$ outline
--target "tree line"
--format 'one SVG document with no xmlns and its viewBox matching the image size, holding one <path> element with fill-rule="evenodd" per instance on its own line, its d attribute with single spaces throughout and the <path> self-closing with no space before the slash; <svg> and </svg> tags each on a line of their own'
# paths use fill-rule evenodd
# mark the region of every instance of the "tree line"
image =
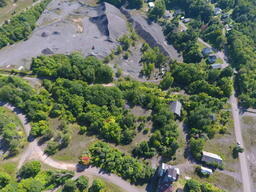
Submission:
<svg viewBox="0 0 256 192">
<path fill-rule="evenodd" d="M 0 28 L 0 49 L 8 45 L 8 44 L 12 44 L 18 41 L 27 39 L 35 27 L 36 22 L 39 17 L 46 7 L 50 0 L 45 0 L 31 8 L 16 15 L 9 20 L 11 21 L 6 21 Z"/>
</svg>

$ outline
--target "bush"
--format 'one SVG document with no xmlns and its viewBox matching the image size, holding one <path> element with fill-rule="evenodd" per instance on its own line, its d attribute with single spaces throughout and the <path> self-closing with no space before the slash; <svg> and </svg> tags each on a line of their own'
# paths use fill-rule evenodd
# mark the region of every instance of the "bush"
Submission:
<svg viewBox="0 0 256 192">
<path fill-rule="evenodd" d="M 23 179 L 30 178 L 30 177 L 34 177 L 38 174 L 41 169 L 41 163 L 38 161 L 31 161 L 26 163 L 21 167 L 21 168 L 18 173 L 18 176 Z"/>
<path fill-rule="evenodd" d="M 55 141 L 49 141 L 46 148 L 44 152 L 48 155 L 53 155 L 57 152 L 59 148 L 59 144 Z"/>
<path fill-rule="evenodd" d="M 105 183 L 100 179 L 95 179 L 93 182 L 92 186 L 89 188 L 88 192 L 99 192 L 103 191 L 106 187 Z"/>
<path fill-rule="evenodd" d="M 76 185 L 75 181 L 74 181 L 70 179 L 68 180 L 66 180 L 62 191 L 65 192 L 75 192 L 76 190 Z"/>
<path fill-rule="evenodd" d="M 6 173 L 2 172 L 0 172 L 0 189 L 3 188 L 8 184 L 9 184 L 9 183 L 11 180 L 11 176 Z"/>
<path fill-rule="evenodd" d="M 81 192 L 85 190 L 86 188 L 87 190 L 88 184 L 88 178 L 84 176 L 81 176 L 77 178 L 76 181 L 76 185 L 77 187 Z"/>
</svg>

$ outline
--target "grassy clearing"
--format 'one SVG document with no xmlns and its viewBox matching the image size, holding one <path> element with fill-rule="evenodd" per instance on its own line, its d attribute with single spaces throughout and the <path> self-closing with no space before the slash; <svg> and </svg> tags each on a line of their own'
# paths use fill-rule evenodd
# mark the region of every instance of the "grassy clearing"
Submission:
<svg viewBox="0 0 256 192">
<path fill-rule="evenodd" d="M 14 4 L 12 0 L 9 0 L 7 6 L 6 6 L 2 8 L 0 8 L 0 24 L 4 22 L 4 21 L 9 19 L 14 15 L 12 14 L 16 14 L 20 12 L 26 8 L 33 4 L 33 0 L 19 0 L 15 3 Z"/>
<path fill-rule="evenodd" d="M 15 113 L 14 113 L 10 110 L 4 107 L 0 107 L 0 109 L 1 115 L 7 117 L 10 121 L 11 122 L 18 126 L 18 130 L 22 131 L 23 130 L 24 130 L 23 126 L 19 119 L 16 115 Z"/>
<path fill-rule="evenodd" d="M 197 43 L 199 47 L 199 51 L 203 51 L 201 50 L 208 47 L 207 46 L 201 42 L 199 41 L 197 41 Z"/>
<path fill-rule="evenodd" d="M 225 63 L 224 62 L 221 58 L 217 58 L 216 63 L 221 64 Z"/>
<path fill-rule="evenodd" d="M 12 161 L 10 160 L 6 161 L 2 161 L 2 163 L 0 160 L 0 170 L 1 172 L 5 172 L 12 176 L 12 177 L 16 177 L 17 166 L 17 162 L 13 160 Z"/>
<path fill-rule="evenodd" d="M 194 173 L 196 165 L 194 165 L 189 168 L 184 170 L 179 180 L 175 183 L 174 187 L 176 188 L 181 187 L 181 188 L 185 185 L 186 181 L 185 177 L 191 177 L 191 178 L 199 181 L 204 182 L 210 183 L 220 188 L 230 192 L 240 192 L 242 189 L 242 184 L 229 175 L 225 175 L 224 173 L 219 171 L 215 171 L 210 177 L 206 178 L 201 178 Z"/>
<path fill-rule="evenodd" d="M 129 145 L 119 145 L 115 147 L 126 153 L 130 153 L 130 155 L 132 151 L 135 147 L 135 146 L 143 141 L 148 141 L 151 135 L 150 131 L 147 132 L 149 133 L 144 133 L 142 129 L 141 131 L 136 130 L 136 135 L 133 140 Z M 139 106 L 136 106 L 131 109 L 131 113 L 137 117 L 144 116 L 146 117 L 151 115 L 151 111 L 143 109 L 143 108 Z M 152 128 L 152 121 L 147 121 L 145 124 L 145 129 L 151 130 Z M 137 128 L 139 125 L 140 124 L 137 124 Z"/>
<path fill-rule="evenodd" d="M 240 172 L 240 168 L 238 159 L 234 159 L 232 156 L 232 152 L 233 148 L 236 144 L 235 135 L 234 130 L 232 125 L 233 123 L 233 121 L 231 121 L 226 133 L 224 134 L 216 134 L 214 138 L 210 140 L 207 140 L 206 144 L 205 145 L 204 150 L 207 151 L 218 154 L 223 158 L 224 168 L 226 170 L 238 173 Z"/>
<path fill-rule="evenodd" d="M 99 139 L 95 136 L 91 136 L 84 134 L 85 135 L 81 135 L 77 132 L 79 132 L 79 126 L 77 125 L 71 125 L 70 129 L 71 131 L 72 138 L 70 143 L 68 147 L 63 149 L 62 150 L 57 152 L 53 157 L 53 158 L 57 160 L 62 161 L 73 163 L 77 163 L 80 155 L 84 152 L 91 143 L 98 140 Z M 136 135 L 133 140 L 129 145 L 119 145 L 111 144 L 111 145 L 124 152 L 128 154 L 130 154 L 137 144 L 141 143 L 141 142 L 149 139 L 151 135 L 150 131 L 146 134 L 142 131 L 144 130 L 140 131 L 136 130 Z M 132 107 L 131 111 L 136 117 L 143 116 L 148 116 L 150 115 L 150 111 L 145 110 L 140 107 L 137 106 L 133 108 Z M 60 121 L 57 119 L 52 119 L 48 122 L 52 130 L 56 130 L 60 124 Z M 151 131 L 152 125 L 152 123 L 153 122 L 149 121 L 145 123 L 145 129 L 147 128 Z M 137 126 L 139 125 L 138 123 Z"/>
<path fill-rule="evenodd" d="M 90 179 L 90 185 L 92 183 L 94 179 L 99 179 L 103 180 L 108 190 L 108 191 L 115 192 L 127 192 L 129 191 L 124 191 L 118 186 L 112 183 L 107 181 L 108 180 L 105 180 L 100 177 L 92 177 L 92 179 Z"/>
<path fill-rule="evenodd" d="M 255 141 L 256 131 L 256 118 L 255 118 L 251 116 L 245 116 L 242 118 L 242 122 L 244 129 L 243 128 L 243 133 L 244 143 L 246 148 L 251 148 L 251 147 L 256 145 L 256 139 Z"/>
<path fill-rule="evenodd" d="M 183 130 L 183 123 L 180 123 L 180 124 L 178 128 L 178 133 L 179 135 L 178 139 L 179 147 L 177 151 L 176 152 L 174 159 L 171 161 L 167 163 L 173 165 L 181 164 L 186 162 L 186 160 L 184 156 L 184 154 L 186 146 L 186 136 Z"/>
<path fill-rule="evenodd" d="M 62 161 L 73 163 L 77 163 L 79 159 L 79 156 L 86 150 L 90 143 L 97 140 L 98 139 L 94 136 L 79 135 L 77 130 L 75 130 L 72 136 L 72 139 L 68 147 L 63 149 L 55 154 L 53 157 L 53 158 L 57 160 Z"/>
<path fill-rule="evenodd" d="M 243 116 L 241 120 L 242 126 L 242 132 L 244 140 L 244 145 L 245 147 L 250 160 L 249 161 L 249 165 L 253 183 L 254 187 L 256 187 L 256 168 L 255 164 L 256 154 L 256 142 L 255 138 L 256 134 L 256 120 L 255 116 L 245 116 L 247 115 Z"/>
</svg>

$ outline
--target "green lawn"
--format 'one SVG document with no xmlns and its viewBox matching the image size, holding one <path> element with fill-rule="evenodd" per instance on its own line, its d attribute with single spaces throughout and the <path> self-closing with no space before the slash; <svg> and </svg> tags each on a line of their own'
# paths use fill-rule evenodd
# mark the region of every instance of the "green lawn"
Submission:
<svg viewBox="0 0 256 192">
<path fill-rule="evenodd" d="M 7 161 L 0 161 L 0 170 L 1 172 L 5 172 L 14 177 L 16 177 L 16 173 L 17 169 L 16 171 L 17 166 L 17 162 L 15 161 L 9 160 Z"/>
<path fill-rule="evenodd" d="M 57 160 L 62 161 L 73 163 L 77 163 L 81 154 L 84 152 L 91 142 L 95 141 L 98 139 L 94 136 L 90 136 L 82 135 L 78 134 L 78 129 L 74 130 L 72 138 L 72 139 L 68 147 L 63 149 L 62 150 L 57 152 L 53 157 L 53 158 Z"/>
<path fill-rule="evenodd" d="M 225 63 L 224 62 L 221 58 L 217 58 L 216 63 L 221 64 Z"/>
</svg>

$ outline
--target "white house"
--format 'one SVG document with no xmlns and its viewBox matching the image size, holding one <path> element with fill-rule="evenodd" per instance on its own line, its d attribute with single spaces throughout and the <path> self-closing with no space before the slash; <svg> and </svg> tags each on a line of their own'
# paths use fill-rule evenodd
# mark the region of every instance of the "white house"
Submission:
<svg viewBox="0 0 256 192">
<path fill-rule="evenodd" d="M 178 101 L 175 101 L 171 103 L 171 109 L 173 113 L 180 117 L 181 115 L 182 104 Z"/>
<path fill-rule="evenodd" d="M 175 167 L 172 166 L 164 163 L 163 163 L 158 167 L 158 176 L 161 177 L 162 182 L 165 183 L 171 183 L 178 180 L 180 173 L 180 172 L 179 168 Z"/>
<path fill-rule="evenodd" d="M 213 173 L 211 169 L 201 166 L 201 173 L 205 175 L 211 175 Z"/>
<path fill-rule="evenodd" d="M 222 165 L 222 161 L 223 161 L 221 157 L 219 155 L 212 153 L 204 151 L 202 153 L 202 161 L 208 163 L 212 164 L 213 163 L 217 163 L 218 165 Z"/>
<path fill-rule="evenodd" d="M 154 8 L 155 6 L 154 2 L 149 2 L 148 4 L 149 8 Z"/>
<path fill-rule="evenodd" d="M 223 69 L 222 64 L 213 64 L 211 65 L 212 69 L 222 69 L 222 67 Z"/>
</svg>

